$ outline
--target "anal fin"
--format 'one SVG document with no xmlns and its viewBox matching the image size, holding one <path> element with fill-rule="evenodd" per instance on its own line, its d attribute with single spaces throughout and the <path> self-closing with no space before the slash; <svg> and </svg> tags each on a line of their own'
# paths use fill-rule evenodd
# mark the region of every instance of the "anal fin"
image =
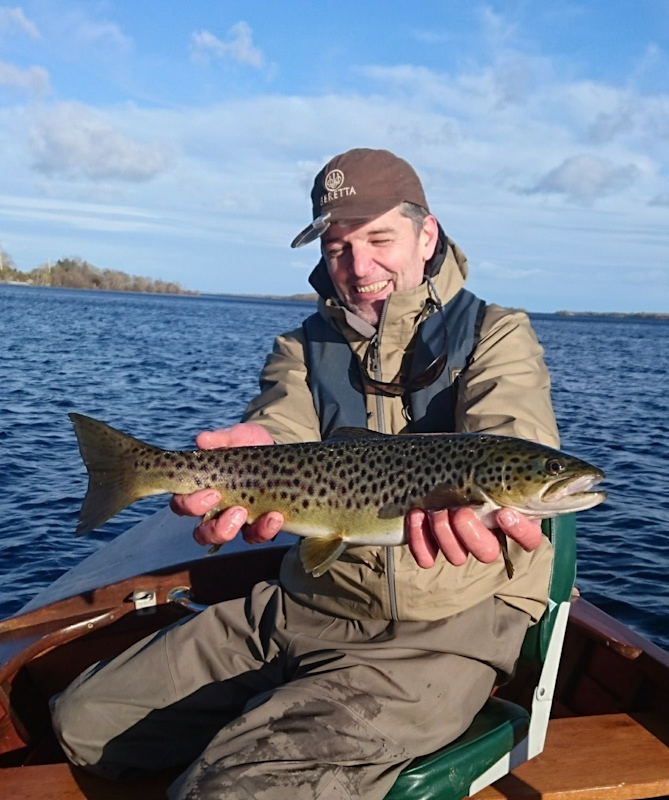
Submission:
<svg viewBox="0 0 669 800">
<path fill-rule="evenodd" d="M 320 577 L 328 570 L 346 548 L 346 544 L 338 534 L 326 537 L 311 537 L 303 539 L 300 546 L 300 557 L 305 570 L 315 577 Z"/>
</svg>

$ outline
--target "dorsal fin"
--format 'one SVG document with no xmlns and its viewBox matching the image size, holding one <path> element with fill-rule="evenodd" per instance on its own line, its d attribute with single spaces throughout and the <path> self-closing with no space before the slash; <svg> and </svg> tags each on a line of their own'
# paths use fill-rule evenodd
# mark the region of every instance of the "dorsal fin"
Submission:
<svg viewBox="0 0 669 800">
<path fill-rule="evenodd" d="M 340 427 L 332 431 L 332 432 L 328 437 L 327 441 L 338 440 L 357 439 L 375 437 L 383 437 L 387 435 L 379 432 L 363 428 L 355 427 Z"/>
</svg>

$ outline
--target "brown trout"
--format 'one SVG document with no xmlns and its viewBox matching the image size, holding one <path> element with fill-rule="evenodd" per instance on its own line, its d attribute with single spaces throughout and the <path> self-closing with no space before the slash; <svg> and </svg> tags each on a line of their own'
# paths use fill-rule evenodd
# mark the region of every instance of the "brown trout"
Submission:
<svg viewBox="0 0 669 800">
<path fill-rule="evenodd" d="M 146 496 L 165 493 L 190 493 L 207 487 L 218 490 L 223 500 L 205 516 L 208 520 L 233 504 L 247 507 L 249 523 L 270 510 L 284 515 L 284 530 L 304 537 L 300 550 L 303 568 L 317 577 L 325 573 L 348 545 L 405 545 L 404 517 L 411 508 L 430 510 L 469 506 L 487 527 L 494 529 L 496 510 L 507 506 L 536 519 L 592 508 L 606 499 L 605 491 L 589 491 L 605 474 L 590 464 L 543 445 L 511 437 L 481 434 L 386 435 L 362 429 L 339 429 L 328 441 L 206 450 L 167 451 L 138 440 L 92 418 L 70 413 L 90 481 L 81 510 L 76 534 L 87 534 L 134 502 Z M 507 573 L 513 572 L 502 536 Z"/>
</svg>

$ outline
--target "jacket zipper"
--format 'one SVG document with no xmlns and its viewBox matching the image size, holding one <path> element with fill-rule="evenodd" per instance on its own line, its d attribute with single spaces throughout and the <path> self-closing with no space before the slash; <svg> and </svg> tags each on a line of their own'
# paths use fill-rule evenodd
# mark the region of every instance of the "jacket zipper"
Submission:
<svg viewBox="0 0 669 800">
<path fill-rule="evenodd" d="M 399 620 L 397 605 L 394 564 L 394 551 L 392 546 L 386 546 L 386 568 L 391 620 Z M 381 381 L 382 377 L 380 362 L 380 340 L 386 317 L 388 304 L 387 299 L 381 311 L 376 339 L 373 343 L 372 358 L 372 364 L 375 379 Z M 386 433 L 385 419 L 382 396 L 377 394 L 375 398 L 378 424 L 379 433 Z"/>
</svg>

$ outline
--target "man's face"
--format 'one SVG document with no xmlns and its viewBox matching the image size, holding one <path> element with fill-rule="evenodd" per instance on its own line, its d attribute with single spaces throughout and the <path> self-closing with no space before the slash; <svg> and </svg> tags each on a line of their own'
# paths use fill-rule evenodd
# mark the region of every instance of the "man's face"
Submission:
<svg viewBox="0 0 669 800">
<path fill-rule="evenodd" d="M 322 249 L 331 278 L 340 297 L 348 308 L 370 324 L 377 325 L 384 301 L 392 292 L 416 288 L 423 281 L 425 263 L 434 253 L 438 235 L 438 226 L 435 218 L 429 215 L 424 221 L 422 230 L 418 235 L 411 220 L 400 213 L 399 208 L 395 208 L 368 222 L 352 226 L 333 223 L 322 236 Z"/>
</svg>

